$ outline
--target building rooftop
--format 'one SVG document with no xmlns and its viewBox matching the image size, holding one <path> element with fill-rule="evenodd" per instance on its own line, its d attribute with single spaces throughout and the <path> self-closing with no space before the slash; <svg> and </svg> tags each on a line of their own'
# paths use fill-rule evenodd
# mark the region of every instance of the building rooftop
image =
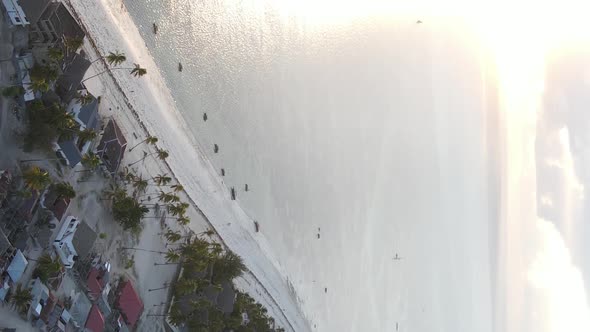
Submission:
<svg viewBox="0 0 590 332">
<path fill-rule="evenodd" d="M 92 304 L 88 298 L 83 292 L 79 292 L 75 298 L 69 312 L 73 321 L 77 323 L 78 326 L 84 326 L 92 306 Z"/>
<path fill-rule="evenodd" d="M 82 80 L 86 72 L 90 66 L 91 62 L 79 54 L 75 54 L 67 64 L 63 71 L 63 75 L 58 78 L 56 86 L 56 92 L 60 97 L 64 103 L 67 103 L 75 97 Z"/>
<path fill-rule="evenodd" d="M 22 276 L 28 264 L 27 260 L 21 251 L 22 250 L 17 250 L 17 251 L 12 261 L 7 270 L 7 272 L 14 283 L 18 282 Z"/>
<path fill-rule="evenodd" d="M 127 142 L 121 131 L 121 130 L 114 120 L 110 119 L 106 126 L 100 143 L 97 149 L 97 153 L 102 159 L 111 174 L 115 174 L 117 171 L 123 158 L 127 144 Z"/>
<path fill-rule="evenodd" d="M 78 117 L 85 127 L 93 130 L 98 130 L 98 101 L 95 97 L 91 102 L 87 104 L 82 106 L 78 114 Z"/>
<path fill-rule="evenodd" d="M 82 155 L 73 139 L 69 139 L 71 140 L 66 140 L 58 142 L 59 149 L 63 154 L 67 160 L 70 167 L 73 167 L 80 163 L 82 159 Z"/>
<path fill-rule="evenodd" d="M 105 320 L 103 315 L 97 305 L 93 305 L 88 316 L 85 326 L 85 328 L 91 331 L 92 332 L 101 332 L 104 330 L 105 324 Z"/>
<path fill-rule="evenodd" d="M 36 24 L 38 20 L 52 0 L 19 0 L 20 5 L 28 19 L 31 24 Z"/>
<path fill-rule="evenodd" d="M 116 301 L 117 306 L 121 312 L 125 321 L 128 325 L 133 327 L 139 319 L 144 308 L 143 303 L 132 284 L 130 281 L 124 281 L 120 286 L 117 300 Z"/>
<path fill-rule="evenodd" d="M 0 256 L 4 255 L 8 250 L 12 248 L 12 245 L 1 228 L 0 229 Z"/>
<path fill-rule="evenodd" d="M 96 232 L 89 227 L 87 223 L 82 221 L 78 226 L 73 239 L 72 243 L 80 260 L 87 257 L 90 253 L 93 247 L 96 240 L 97 236 Z"/>
</svg>

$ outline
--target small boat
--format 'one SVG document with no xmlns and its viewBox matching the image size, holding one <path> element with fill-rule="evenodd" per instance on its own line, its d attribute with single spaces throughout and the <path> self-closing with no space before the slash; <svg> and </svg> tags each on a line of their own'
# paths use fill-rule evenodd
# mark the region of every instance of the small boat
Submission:
<svg viewBox="0 0 590 332">
<path fill-rule="evenodd" d="M 217 144 L 214 144 L 214 153 L 218 153 L 219 149 L 219 148 Z"/>
<path fill-rule="evenodd" d="M 245 184 L 245 191 L 247 192 L 249 189 L 248 184 Z"/>
<path fill-rule="evenodd" d="M 178 65 L 178 71 L 181 72 L 182 72 L 183 68 L 182 64 L 179 62 Z"/>
<path fill-rule="evenodd" d="M 203 116 L 203 121 L 207 121 L 208 118 L 207 113 L 204 113 Z"/>
<path fill-rule="evenodd" d="M 234 188 L 232 186 L 231 191 L 231 199 L 234 200 L 236 199 L 236 193 Z"/>
<path fill-rule="evenodd" d="M 153 23 L 153 33 L 156 34 L 157 34 L 158 28 L 159 27 L 155 24 L 157 23 Z"/>
<path fill-rule="evenodd" d="M 255 231 L 258 232 L 259 232 L 259 225 L 257 221 L 254 221 Z"/>
<path fill-rule="evenodd" d="M 225 169 L 223 168 L 221 168 L 221 175 L 224 176 L 225 176 Z"/>
</svg>

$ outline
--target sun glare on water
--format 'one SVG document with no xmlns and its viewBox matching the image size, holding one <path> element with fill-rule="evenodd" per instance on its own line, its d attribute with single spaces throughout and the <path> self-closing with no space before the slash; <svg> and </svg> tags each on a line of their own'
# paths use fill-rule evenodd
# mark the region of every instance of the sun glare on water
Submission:
<svg viewBox="0 0 590 332">
<path fill-rule="evenodd" d="M 357 19 L 383 18 L 421 20 L 426 24 L 429 18 L 459 18 L 470 23 L 493 53 L 496 63 L 503 97 L 508 100 L 509 112 L 525 112 L 530 116 L 533 111 L 531 107 L 524 107 L 521 103 L 539 94 L 543 88 L 543 77 L 545 58 L 548 51 L 562 44 L 589 40 L 590 32 L 590 21 L 585 18 L 590 11 L 590 0 L 460 0 L 322 0 L 275 0 L 279 9 L 287 16 L 291 15 L 303 18 L 306 24 L 325 25 L 345 23 Z"/>
</svg>

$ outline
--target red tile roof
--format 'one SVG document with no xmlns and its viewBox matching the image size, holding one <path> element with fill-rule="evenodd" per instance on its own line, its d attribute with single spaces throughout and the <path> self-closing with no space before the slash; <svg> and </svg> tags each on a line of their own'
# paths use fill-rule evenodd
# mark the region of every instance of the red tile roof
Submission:
<svg viewBox="0 0 590 332">
<path fill-rule="evenodd" d="M 100 277 L 98 269 L 94 268 L 92 268 L 89 273 L 87 280 L 87 285 L 89 289 L 89 294 L 95 299 L 97 299 L 103 289 L 103 285 L 101 283 L 98 279 Z"/>
<path fill-rule="evenodd" d="M 70 204 L 70 199 L 68 198 L 64 198 L 62 199 L 56 200 L 54 204 L 51 208 L 51 210 L 58 221 L 61 221 Z"/>
<path fill-rule="evenodd" d="M 87 329 L 93 332 L 101 332 L 104 330 L 105 324 L 104 316 L 103 315 L 97 306 L 97 305 L 94 304 L 91 309 L 86 322 L 85 327 Z"/>
<path fill-rule="evenodd" d="M 136 324 L 144 308 L 142 300 L 139 297 L 131 282 L 127 281 L 120 286 L 119 295 L 117 302 L 117 306 L 120 310 L 124 317 L 127 324 L 132 327 Z"/>
</svg>

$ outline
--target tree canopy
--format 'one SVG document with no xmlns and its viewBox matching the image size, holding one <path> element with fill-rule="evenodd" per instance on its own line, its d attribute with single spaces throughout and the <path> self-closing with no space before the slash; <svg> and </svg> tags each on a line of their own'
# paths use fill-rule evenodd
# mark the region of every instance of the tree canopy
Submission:
<svg viewBox="0 0 590 332">
<path fill-rule="evenodd" d="M 128 196 L 126 192 L 120 189 L 115 195 L 114 193 L 112 210 L 115 220 L 120 223 L 124 230 L 140 231 L 141 226 L 141 221 L 150 210 L 139 202 L 134 197 Z"/>
</svg>

